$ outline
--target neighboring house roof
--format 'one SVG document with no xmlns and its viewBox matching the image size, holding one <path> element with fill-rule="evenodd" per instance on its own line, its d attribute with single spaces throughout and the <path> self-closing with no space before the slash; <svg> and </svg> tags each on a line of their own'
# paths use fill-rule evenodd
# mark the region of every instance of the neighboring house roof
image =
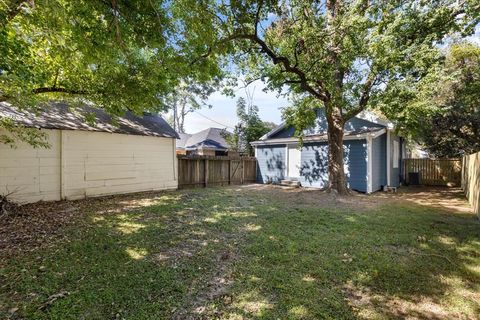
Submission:
<svg viewBox="0 0 480 320">
<path fill-rule="evenodd" d="M 85 105 L 72 108 L 65 103 L 57 102 L 48 103 L 48 107 L 41 109 L 37 112 L 29 110 L 21 110 L 3 101 L 0 105 L 0 117 L 12 118 L 17 124 L 29 127 L 48 129 L 72 130 L 104 132 L 136 135 L 175 138 L 179 136 L 161 116 L 146 113 L 142 116 L 138 116 L 131 112 L 127 112 L 121 117 L 115 118 L 105 112 L 104 110 Z M 91 116 L 94 116 L 93 124 L 87 121 Z"/>
<path fill-rule="evenodd" d="M 179 133 L 179 138 L 176 144 L 176 148 L 179 149 L 185 149 L 185 146 L 188 140 L 192 135 L 190 134 L 183 133 Z"/>
<path fill-rule="evenodd" d="M 181 149 L 192 150 L 196 149 L 205 148 L 221 150 L 225 150 L 229 149 L 228 143 L 225 141 L 224 136 L 225 132 L 229 133 L 223 129 L 217 128 L 209 128 L 194 134 L 180 134 L 180 139 L 177 143 L 177 148 Z"/>
</svg>

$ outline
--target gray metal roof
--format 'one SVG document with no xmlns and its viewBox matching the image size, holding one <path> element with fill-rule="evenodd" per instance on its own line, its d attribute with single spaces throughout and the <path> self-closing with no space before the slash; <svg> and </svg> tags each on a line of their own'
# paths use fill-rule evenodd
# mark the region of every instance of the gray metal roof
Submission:
<svg viewBox="0 0 480 320">
<path fill-rule="evenodd" d="M 164 119 L 158 115 L 146 114 L 139 116 L 127 111 L 122 117 L 114 118 L 103 110 L 85 105 L 73 108 L 70 108 L 67 104 L 59 102 L 52 102 L 46 107 L 36 112 L 29 110 L 21 110 L 3 101 L 0 105 L 0 117 L 12 118 L 17 124 L 29 127 L 48 129 L 91 131 L 138 135 L 147 136 L 178 138 L 178 135 Z M 94 116 L 94 123 L 89 123 L 86 119 Z"/>
<path fill-rule="evenodd" d="M 180 148 L 189 150 L 201 148 L 208 148 L 220 150 L 226 150 L 230 147 L 224 138 L 224 133 L 230 134 L 229 132 L 219 128 L 209 128 L 191 135 L 189 134 L 180 134 L 180 139 L 177 143 L 177 148 Z"/>
<path fill-rule="evenodd" d="M 188 140 L 192 135 L 190 134 L 183 133 L 179 133 L 179 138 L 176 143 L 176 147 L 180 149 L 184 149 L 186 144 Z"/>
</svg>

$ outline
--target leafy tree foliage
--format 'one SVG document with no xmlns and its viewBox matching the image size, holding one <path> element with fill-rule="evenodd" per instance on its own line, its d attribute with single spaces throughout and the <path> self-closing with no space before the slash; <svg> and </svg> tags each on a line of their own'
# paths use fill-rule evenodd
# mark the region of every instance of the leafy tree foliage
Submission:
<svg viewBox="0 0 480 320">
<path fill-rule="evenodd" d="M 470 43 L 464 42 L 455 44 L 449 47 L 444 58 L 427 77 L 411 85 L 408 89 L 399 89 L 394 93 L 401 92 L 401 99 L 396 98 L 397 102 L 406 106 L 399 112 L 396 103 L 387 103 L 383 108 L 391 117 L 396 119 L 405 133 L 409 134 L 434 156 L 439 157 L 455 157 L 480 151 L 480 46 Z"/>
<path fill-rule="evenodd" d="M 329 151 L 328 159 L 330 188 L 344 194 L 348 193 L 343 163 L 343 143 L 344 123 L 364 109 L 377 107 L 383 92 L 389 88 L 392 82 L 409 83 L 413 78 L 416 82 L 427 74 L 429 66 L 439 58 L 436 46 L 450 32 L 470 33 L 478 22 L 480 4 L 475 0 L 445 0 L 405 1 L 401 0 L 381 1 L 352 0 L 294 1 L 254 1 L 250 0 L 228 1 L 202 1 L 191 14 L 193 19 L 210 21 L 215 31 L 201 30 L 217 36 L 217 41 L 206 41 L 205 57 L 217 52 L 234 54 L 234 61 L 242 72 L 246 72 L 250 79 L 261 78 L 267 80 L 269 89 L 281 91 L 285 88 L 297 95 L 298 106 L 286 110 L 285 116 L 297 125 L 298 132 L 313 124 L 312 110 L 321 104 L 325 109 L 328 123 Z M 202 32 L 195 32 L 202 38 Z"/>
<path fill-rule="evenodd" d="M 237 102 L 237 116 L 239 120 L 238 124 L 235 126 L 233 134 L 224 135 L 224 137 L 231 148 L 248 155 L 253 155 L 254 151 L 250 143 L 259 139 L 272 129 L 272 123 L 263 122 L 260 118 L 258 114 L 259 111 L 258 106 L 251 104 L 251 103 L 247 105 L 245 98 L 240 97 Z"/>
<path fill-rule="evenodd" d="M 18 126 L 12 119 L 6 118 L 0 118 L 0 128 L 4 128 L 8 133 L 0 133 L 0 143 L 8 145 L 15 149 L 17 141 L 21 141 L 25 142 L 29 144 L 35 148 L 46 148 L 50 147 L 47 141 L 47 137 L 45 132 L 40 131 L 35 128 L 27 128 L 22 126 Z"/>
<path fill-rule="evenodd" d="M 158 98 L 170 94 L 181 83 L 181 79 L 188 78 L 202 84 L 221 77 L 222 73 L 214 56 L 204 59 L 201 64 L 191 64 L 203 48 L 198 39 L 190 38 L 183 22 L 187 20 L 185 9 L 171 1 L 155 0 L 144 1 L 136 0 L 81 0 L 75 1 L 53 0 L 0 0 L 0 101 L 7 101 L 21 108 L 34 108 L 51 99 L 67 100 L 73 105 L 88 101 L 114 115 L 119 115 L 128 110 L 140 113 L 144 111 L 160 111 L 164 106 Z"/>
</svg>

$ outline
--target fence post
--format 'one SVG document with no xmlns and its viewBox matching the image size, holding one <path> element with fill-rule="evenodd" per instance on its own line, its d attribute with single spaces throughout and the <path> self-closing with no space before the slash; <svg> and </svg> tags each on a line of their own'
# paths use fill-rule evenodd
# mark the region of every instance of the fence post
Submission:
<svg viewBox="0 0 480 320">
<path fill-rule="evenodd" d="M 241 162 L 242 170 L 241 182 L 242 186 L 244 184 L 245 168 L 244 164 L 244 160 L 242 158 Z"/>
<path fill-rule="evenodd" d="M 200 174 L 199 170 L 200 164 L 200 160 L 197 160 L 195 166 L 195 180 L 194 180 L 197 185 L 200 181 Z"/>
<path fill-rule="evenodd" d="M 229 159 L 228 162 L 228 185 L 232 184 L 231 183 L 231 161 L 233 160 Z"/>
<path fill-rule="evenodd" d="M 210 160 L 206 159 L 204 161 L 204 185 L 206 188 L 208 184 L 209 172 L 209 161 Z"/>
</svg>

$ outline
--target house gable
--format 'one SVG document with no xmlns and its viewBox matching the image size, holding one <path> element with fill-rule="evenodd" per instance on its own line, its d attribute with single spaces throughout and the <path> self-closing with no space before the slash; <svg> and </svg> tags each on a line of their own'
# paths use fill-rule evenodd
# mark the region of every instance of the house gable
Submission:
<svg viewBox="0 0 480 320">
<path fill-rule="evenodd" d="M 356 131 L 360 131 L 364 130 L 368 128 L 385 128 L 386 126 L 382 124 L 357 117 L 354 117 L 348 121 L 345 125 L 345 132 Z M 326 134 L 328 127 L 327 121 L 325 116 L 324 109 L 317 109 L 317 117 L 316 121 L 315 126 L 304 131 L 305 136 L 322 134 Z M 294 137 L 295 133 L 295 128 L 292 126 L 281 125 L 275 129 L 265 136 L 265 140 L 270 139 L 287 138 Z"/>
</svg>

